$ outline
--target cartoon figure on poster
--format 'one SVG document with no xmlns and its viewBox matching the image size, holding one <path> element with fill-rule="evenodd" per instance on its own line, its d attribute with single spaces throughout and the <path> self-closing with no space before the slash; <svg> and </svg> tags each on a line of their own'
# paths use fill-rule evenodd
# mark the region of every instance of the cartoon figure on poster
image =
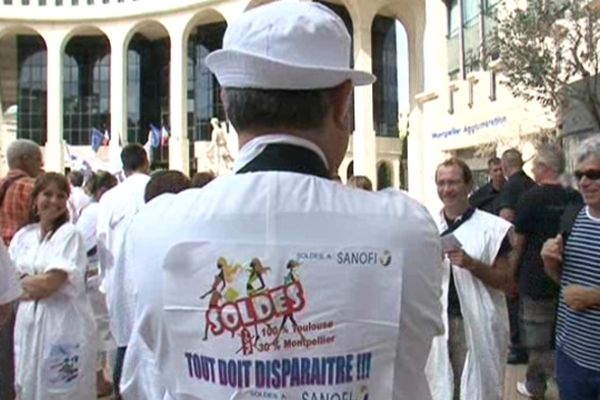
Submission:
<svg viewBox="0 0 600 400">
<path fill-rule="evenodd" d="M 264 293 L 267 289 L 263 276 L 267 274 L 272 269 L 269 267 L 264 267 L 259 258 L 253 258 L 250 263 L 249 275 L 246 287 L 248 297 L 252 297 Z M 260 337 L 258 329 L 258 325 L 254 325 L 255 331 L 254 346 L 258 343 Z M 241 340 L 246 343 L 248 338 L 247 332 L 242 332 L 242 334 L 246 340 Z"/>
<path fill-rule="evenodd" d="M 256 348 L 260 352 L 275 346 L 282 332 L 288 333 L 285 326 L 289 320 L 293 324 L 293 333 L 298 333 L 302 339 L 305 339 L 294 317 L 294 313 L 303 309 L 305 304 L 303 289 L 296 270 L 300 265 L 297 261 L 291 260 L 286 264 L 288 272 L 284 279 L 283 285 L 271 288 L 265 280 L 266 275 L 272 270 L 257 257 L 252 258 L 248 268 L 244 270 L 246 279 L 246 297 L 239 298 L 239 293 L 234 287 L 242 269 L 239 264 L 233 265 L 227 261 L 225 257 L 219 257 L 216 264 L 219 270 L 210 289 L 200 296 L 201 301 L 210 296 L 208 307 L 205 317 L 204 340 L 208 339 L 209 328 L 213 336 L 219 336 L 226 330 L 230 331 L 232 337 L 239 336 L 241 341 L 241 348 L 237 351 L 246 354 L 252 354 Z M 268 343 L 261 343 L 261 336 L 258 325 L 265 325 L 262 336 L 275 336 L 275 340 Z M 270 325 L 269 321 L 281 317 L 280 328 Z M 253 319 L 250 321 L 240 321 L 244 317 Z M 249 332 L 249 328 L 254 327 L 254 335 Z"/>
<path fill-rule="evenodd" d="M 200 298 L 203 299 L 210 295 L 209 306 L 206 316 L 206 323 L 205 332 L 203 340 L 208 340 L 208 327 L 209 329 L 208 316 L 210 311 L 215 308 L 219 308 L 222 298 L 224 298 L 226 303 L 231 303 L 236 301 L 240 293 L 231 286 L 237 276 L 242 269 L 240 265 L 230 265 L 224 257 L 220 257 L 217 261 L 217 267 L 220 271 L 215 277 L 213 284 L 210 290 L 203 294 Z"/>
<path fill-rule="evenodd" d="M 51 349 L 49 356 L 47 367 L 47 377 L 49 385 L 54 388 L 70 388 L 75 384 L 79 376 L 79 346 L 75 345 L 54 345 Z"/>
<path fill-rule="evenodd" d="M 299 281 L 299 277 L 297 271 L 300 266 L 300 263 L 294 260 L 290 260 L 286 266 L 288 272 L 284 279 L 284 285 L 289 285 Z M 286 313 L 277 332 L 277 334 L 273 342 L 274 344 L 278 341 L 281 334 L 284 330 L 286 324 L 288 320 L 292 323 L 294 331 L 298 333 L 303 340 L 305 339 L 297 323 L 294 318 L 293 312 L 288 312 L 290 313 Z"/>
</svg>

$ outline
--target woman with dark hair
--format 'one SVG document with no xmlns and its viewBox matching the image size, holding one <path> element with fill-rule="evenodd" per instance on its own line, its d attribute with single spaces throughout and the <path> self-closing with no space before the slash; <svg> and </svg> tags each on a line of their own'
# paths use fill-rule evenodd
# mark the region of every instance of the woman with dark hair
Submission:
<svg viewBox="0 0 600 400">
<path fill-rule="evenodd" d="M 106 303 L 106 296 L 99 290 L 104 275 L 99 269 L 96 230 L 98 215 L 98 203 L 104 193 L 117 185 L 118 181 L 113 175 L 105 171 L 99 171 L 89 176 L 86 182 L 85 189 L 92 201 L 82 209 L 80 216 L 76 223 L 76 227 L 82 235 L 87 258 L 86 281 L 87 294 L 92 308 L 97 327 L 97 334 L 98 354 L 96 367 L 97 373 L 97 393 L 99 397 L 109 395 L 113 388 L 111 383 L 106 378 L 104 372 L 109 352 L 116 350 L 116 344 L 109 327 L 109 315 Z"/>
<path fill-rule="evenodd" d="M 32 192 L 31 213 L 29 223 L 18 231 L 11 242 L 9 253 L 21 278 L 23 292 L 16 317 L 15 332 L 16 389 L 19 400 L 74 399 L 96 399 L 94 366 L 96 354 L 95 335 L 95 325 L 85 290 L 85 277 L 86 257 L 82 239 L 74 226 L 68 222 L 67 201 L 69 197 L 69 184 L 65 177 L 56 173 L 47 173 L 37 178 Z"/>
</svg>

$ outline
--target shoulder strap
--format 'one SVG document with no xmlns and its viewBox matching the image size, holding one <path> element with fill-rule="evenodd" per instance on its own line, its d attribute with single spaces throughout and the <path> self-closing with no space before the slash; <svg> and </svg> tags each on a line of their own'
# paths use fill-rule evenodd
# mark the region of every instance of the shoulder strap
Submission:
<svg viewBox="0 0 600 400">
<path fill-rule="evenodd" d="M 564 241 L 566 241 L 570 235 L 574 224 L 576 219 L 580 212 L 583 208 L 583 204 L 576 203 L 572 204 L 569 204 L 565 209 L 561 217 L 560 224 L 560 231 Z"/>
<path fill-rule="evenodd" d="M 471 207 L 460 217 L 456 219 L 453 223 L 449 224 L 449 225 L 446 230 L 445 230 L 439 235 L 442 236 L 446 235 L 450 233 L 451 233 L 457 229 L 464 223 L 470 219 L 472 217 L 476 210 L 475 208 Z"/>
</svg>

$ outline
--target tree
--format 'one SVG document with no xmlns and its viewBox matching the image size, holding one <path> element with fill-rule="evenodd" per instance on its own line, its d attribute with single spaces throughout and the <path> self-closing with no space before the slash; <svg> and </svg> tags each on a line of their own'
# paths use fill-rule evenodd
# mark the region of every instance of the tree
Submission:
<svg viewBox="0 0 600 400">
<path fill-rule="evenodd" d="M 504 83 L 511 91 L 514 96 L 530 101 L 535 100 L 557 115 L 557 128 L 560 128 L 564 118 L 565 111 L 575 106 L 584 107 L 597 127 L 600 128 L 600 79 L 599 75 L 600 61 L 597 51 L 600 38 L 600 12 L 589 5 L 590 0 L 569 0 L 563 1 L 541 0 L 529 0 L 527 9 L 516 9 L 497 19 L 496 45 L 506 79 Z"/>
</svg>

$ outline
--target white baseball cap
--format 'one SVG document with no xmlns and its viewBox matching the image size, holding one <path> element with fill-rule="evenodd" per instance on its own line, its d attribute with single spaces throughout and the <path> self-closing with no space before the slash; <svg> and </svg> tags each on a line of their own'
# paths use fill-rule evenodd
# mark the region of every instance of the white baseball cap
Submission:
<svg viewBox="0 0 600 400">
<path fill-rule="evenodd" d="M 222 87 L 296 90 L 332 88 L 349 79 L 355 85 L 373 84 L 375 76 L 367 72 L 350 69 L 351 49 L 351 38 L 342 20 L 327 7 L 315 2 L 301 2 L 297 0 L 282 0 L 255 8 L 243 14 L 230 25 L 226 30 L 222 49 L 213 52 L 206 57 L 206 65 L 216 76 Z"/>
</svg>

